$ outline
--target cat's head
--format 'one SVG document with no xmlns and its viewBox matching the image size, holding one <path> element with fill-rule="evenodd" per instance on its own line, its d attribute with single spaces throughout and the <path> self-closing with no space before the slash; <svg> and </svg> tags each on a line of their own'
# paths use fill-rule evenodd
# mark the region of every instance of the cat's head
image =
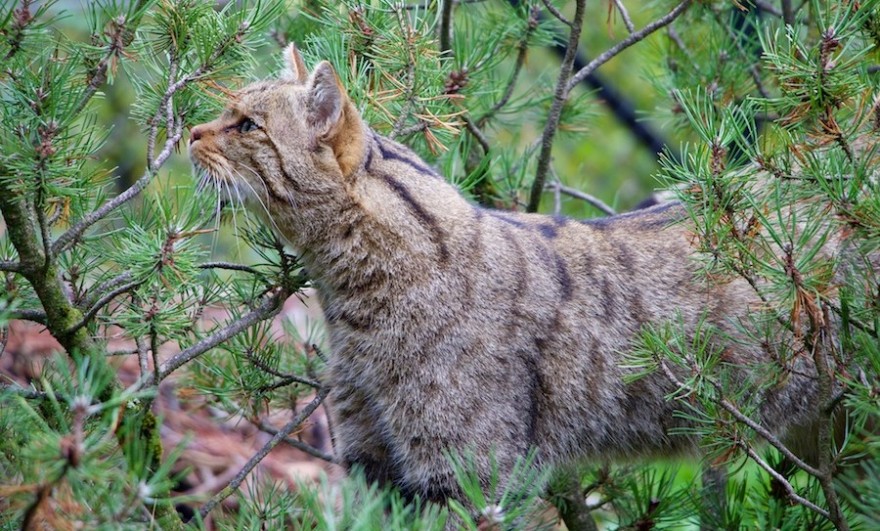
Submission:
<svg viewBox="0 0 880 531">
<path fill-rule="evenodd" d="M 291 44 L 285 51 L 286 67 L 279 79 L 257 82 L 235 93 L 226 109 L 215 121 L 196 126 L 191 131 L 189 151 L 191 159 L 203 173 L 203 178 L 233 200 L 242 200 L 273 215 L 281 209 L 313 203 L 315 198 L 329 195 L 346 185 L 346 181 L 357 168 L 364 156 L 364 129 L 360 118 L 329 63 L 323 61 L 309 74 L 295 46 Z"/>
</svg>

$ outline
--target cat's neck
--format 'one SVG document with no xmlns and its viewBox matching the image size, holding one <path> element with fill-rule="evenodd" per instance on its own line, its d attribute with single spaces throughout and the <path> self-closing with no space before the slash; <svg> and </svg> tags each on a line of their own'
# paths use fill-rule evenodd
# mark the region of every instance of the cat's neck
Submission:
<svg viewBox="0 0 880 531">
<path fill-rule="evenodd" d="M 451 237 L 472 214 L 474 208 L 452 186 L 447 183 L 411 150 L 365 128 L 366 135 L 360 164 L 347 180 L 347 185 L 330 194 L 307 213 L 299 212 L 297 217 L 309 219 L 310 225 L 291 238 L 300 251 L 307 270 L 325 296 L 342 296 L 360 293 L 366 289 L 378 289 L 392 282 L 403 285 L 415 282 L 449 259 Z"/>
</svg>

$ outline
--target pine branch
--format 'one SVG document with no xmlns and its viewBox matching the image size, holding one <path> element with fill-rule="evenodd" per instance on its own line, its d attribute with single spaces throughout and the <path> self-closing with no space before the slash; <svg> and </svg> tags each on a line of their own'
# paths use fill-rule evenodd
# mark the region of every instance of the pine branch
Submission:
<svg viewBox="0 0 880 531">
<path fill-rule="evenodd" d="M 274 369 L 254 355 L 254 353 L 248 350 L 244 350 L 244 356 L 256 366 L 265 372 L 274 376 L 281 378 L 289 383 L 298 383 L 315 388 L 320 388 L 321 386 L 320 382 L 294 374 L 283 373 Z"/>
<path fill-rule="evenodd" d="M 573 29 L 574 24 L 569 20 L 552 4 L 552 0 L 542 0 L 543 3 L 546 9 L 558 20 Z"/>
<path fill-rule="evenodd" d="M 236 320 L 231 324 L 201 340 L 180 352 L 159 366 L 157 370 L 158 376 L 151 375 L 142 379 L 137 385 L 137 389 L 143 389 L 157 384 L 175 370 L 203 354 L 253 325 L 259 322 L 275 316 L 282 308 L 282 303 L 289 294 L 281 288 L 275 288 L 271 294 L 263 300 L 259 306 Z"/>
<path fill-rule="evenodd" d="M 151 121 L 148 139 L 148 159 L 147 170 L 133 185 L 95 211 L 86 216 L 57 239 L 52 246 L 52 253 L 58 254 L 70 248 L 87 229 L 136 196 L 146 187 L 170 155 L 181 138 L 184 124 L 180 121 L 172 124 L 171 134 L 166 140 L 160 153 L 154 157 L 153 153 L 159 126 L 159 117 L 171 111 L 171 104 L 174 94 L 189 84 L 206 75 L 221 56 L 228 51 L 230 45 L 243 37 L 248 28 L 247 23 L 242 23 L 235 34 L 227 36 L 218 46 L 208 59 L 187 76 L 169 84 Z"/>
<path fill-rule="evenodd" d="M 45 312 L 38 310 L 16 310 L 11 312 L 10 317 L 12 319 L 26 320 L 45 325 L 47 324 L 47 317 Z"/>
<path fill-rule="evenodd" d="M 287 424 L 276 433 L 271 440 L 264 445 L 244 466 L 228 485 L 210 499 L 198 512 L 203 519 L 221 502 L 234 493 L 260 461 L 266 457 L 273 448 L 282 442 L 308 418 L 321 404 L 329 392 L 329 388 L 321 388 L 315 398 Z"/>
<path fill-rule="evenodd" d="M 563 106 L 567 98 L 567 82 L 572 71 L 582 28 L 585 5 L 585 0 L 577 0 L 575 16 L 571 28 L 554 95 L 553 101 L 541 139 L 541 146 L 535 178 L 532 184 L 531 191 L 527 207 L 527 212 L 537 212 L 549 168 L 553 141 L 558 128 Z"/>
<path fill-rule="evenodd" d="M 507 105 L 511 98 L 523 67 L 528 47 L 529 39 L 538 25 L 538 13 L 532 10 L 525 33 L 519 41 L 517 48 L 517 55 L 514 66 L 514 69 L 501 97 L 486 113 L 475 121 L 476 128 L 482 128 L 488 120 L 494 116 Z"/>
<path fill-rule="evenodd" d="M 722 396 L 722 387 L 718 383 L 706 378 L 716 390 L 718 396 L 708 397 L 714 402 L 730 413 L 734 418 L 754 431 L 794 464 L 809 474 L 817 478 L 822 474 L 819 470 L 811 466 L 795 455 L 774 435 L 765 428 L 744 414 L 734 405 Z M 681 389 L 686 390 L 689 394 L 697 391 L 676 377 L 664 360 L 659 360 L 660 366 L 668 380 Z"/>
<path fill-rule="evenodd" d="M 21 271 L 21 264 L 16 262 L 10 261 L 0 261 L 0 271 L 4 272 L 17 273 Z"/>
<path fill-rule="evenodd" d="M 631 34 L 628 37 L 594 59 L 587 65 L 576 73 L 569 81 L 564 96 L 567 98 L 571 90 L 581 81 L 600 66 L 634 44 L 642 40 L 654 32 L 668 25 L 681 15 L 691 5 L 691 0 L 684 0 L 671 11 L 671 12 L 649 24 L 639 31 Z"/>
<path fill-rule="evenodd" d="M 307 454 L 330 463 L 337 463 L 336 459 L 331 455 L 304 442 L 285 436 L 282 440 L 282 442 Z M 276 435 L 281 431 L 265 421 L 266 420 L 261 420 L 257 426 L 262 431 L 271 435 Z"/>
<path fill-rule="evenodd" d="M 620 13 L 626 27 L 630 34 L 635 33 L 636 30 L 627 10 L 621 0 L 612 0 Z"/>
<path fill-rule="evenodd" d="M 567 195 L 586 202 L 610 216 L 616 215 L 616 211 L 611 207 L 596 197 L 573 188 L 563 185 L 560 181 L 555 181 L 547 184 L 547 189 L 558 192 L 558 193 Z"/>
</svg>

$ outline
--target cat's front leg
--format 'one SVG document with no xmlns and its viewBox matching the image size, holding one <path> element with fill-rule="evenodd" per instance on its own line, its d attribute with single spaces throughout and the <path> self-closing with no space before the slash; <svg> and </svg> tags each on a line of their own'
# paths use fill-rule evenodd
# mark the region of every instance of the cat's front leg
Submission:
<svg viewBox="0 0 880 531">
<path fill-rule="evenodd" d="M 334 444 L 338 461 L 348 471 L 360 467 L 369 483 L 375 482 L 381 485 L 391 484 L 395 476 L 390 456 L 383 424 L 375 413 L 374 408 L 365 395 L 355 388 L 337 385 L 330 394 L 332 415 L 334 423 Z"/>
</svg>

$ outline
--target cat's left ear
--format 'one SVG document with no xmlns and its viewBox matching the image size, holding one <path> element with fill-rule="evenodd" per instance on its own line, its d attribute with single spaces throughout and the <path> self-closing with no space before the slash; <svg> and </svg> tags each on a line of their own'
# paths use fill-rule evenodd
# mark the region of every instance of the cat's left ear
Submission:
<svg viewBox="0 0 880 531">
<path fill-rule="evenodd" d="M 331 135 L 341 120 L 343 108 L 346 96 L 332 66 L 324 60 L 315 69 L 308 83 L 309 95 L 310 102 L 308 120 L 309 124 L 318 135 L 325 137 Z"/>
<path fill-rule="evenodd" d="M 294 43 L 290 43 L 284 50 L 284 59 L 286 67 L 281 74 L 281 79 L 302 85 L 308 78 L 308 71 L 306 66 L 299 51 Z"/>
</svg>

